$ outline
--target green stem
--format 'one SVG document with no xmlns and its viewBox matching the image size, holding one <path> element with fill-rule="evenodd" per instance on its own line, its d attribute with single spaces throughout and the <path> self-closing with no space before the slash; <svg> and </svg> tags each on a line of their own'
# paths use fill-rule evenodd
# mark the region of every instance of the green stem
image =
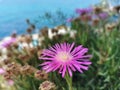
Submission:
<svg viewBox="0 0 120 90">
<path fill-rule="evenodd" d="M 69 90 L 73 90 L 72 85 L 72 76 L 71 78 L 68 74 L 68 71 L 65 76 L 65 78 L 69 88 Z"/>
</svg>

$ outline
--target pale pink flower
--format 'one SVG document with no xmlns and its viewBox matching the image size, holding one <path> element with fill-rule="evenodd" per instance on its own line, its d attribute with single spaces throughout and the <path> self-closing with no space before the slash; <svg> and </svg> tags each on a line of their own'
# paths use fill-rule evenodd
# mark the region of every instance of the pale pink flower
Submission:
<svg viewBox="0 0 120 90">
<path fill-rule="evenodd" d="M 3 75 L 5 72 L 6 71 L 2 68 L 0 68 L 0 75 Z"/>
<path fill-rule="evenodd" d="M 0 47 L 4 47 L 5 48 L 9 47 L 12 43 L 16 42 L 16 38 L 14 38 L 10 37 L 10 38 L 5 39 L 1 41 Z"/>
<path fill-rule="evenodd" d="M 7 80 L 7 83 L 11 86 L 15 85 L 14 84 L 14 81 L 10 79 L 11 80 Z"/>
</svg>

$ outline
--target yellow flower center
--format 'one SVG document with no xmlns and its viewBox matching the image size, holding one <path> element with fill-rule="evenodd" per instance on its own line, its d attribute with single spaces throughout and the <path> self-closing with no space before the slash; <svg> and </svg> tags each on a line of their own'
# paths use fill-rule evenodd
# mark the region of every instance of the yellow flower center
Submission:
<svg viewBox="0 0 120 90">
<path fill-rule="evenodd" d="M 70 60 L 71 56 L 69 53 L 65 52 L 59 52 L 56 56 L 57 60 L 59 60 L 63 62 L 65 62 L 69 60 Z"/>
</svg>

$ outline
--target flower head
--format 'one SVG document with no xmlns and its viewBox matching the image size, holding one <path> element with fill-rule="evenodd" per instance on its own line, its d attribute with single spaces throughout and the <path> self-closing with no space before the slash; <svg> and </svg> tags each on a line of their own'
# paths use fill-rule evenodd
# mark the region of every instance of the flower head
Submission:
<svg viewBox="0 0 120 90">
<path fill-rule="evenodd" d="M 4 74 L 5 72 L 6 71 L 2 68 L 0 68 L 0 75 Z"/>
<path fill-rule="evenodd" d="M 104 13 L 100 13 L 98 16 L 102 19 L 106 19 L 108 17 L 108 13 L 102 12 Z"/>
<path fill-rule="evenodd" d="M 88 51 L 88 49 L 83 47 L 84 46 L 80 45 L 76 47 L 75 48 L 75 44 L 73 42 L 72 44 L 67 43 L 63 43 L 59 44 L 56 44 L 52 47 L 48 48 L 50 49 L 43 50 L 42 56 L 39 58 L 45 60 L 45 62 L 40 65 L 43 66 L 43 70 L 45 70 L 47 72 L 55 71 L 59 70 L 57 71 L 62 74 L 62 77 L 64 77 L 66 72 L 68 72 L 71 77 L 72 75 L 72 71 L 79 71 L 81 74 L 83 71 L 84 70 L 88 70 L 88 66 L 92 63 L 89 61 L 89 57 L 90 59 L 91 55 L 86 55 L 86 54 Z"/>
<path fill-rule="evenodd" d="M 45 71 L 39 70 L 37 71 L 36 71 L 34 75 L 36 76 L 34 77 L 41 80 L 48 79 L 48 75 Z"/>
<path fill-rule="evenodd" d="M 94 10 L 91 8 L 79 9 L 80 8 L 76 9 L 76 13 L 82 15 L 90 13 Z"/>
<path fill-rule="evenodd" d="M 49 81 L 45 81 L 41 84 L 40 85 L 39 90 L 56 90 L 56 85 L 53 83 Z"/>
<path fill-rule="evenodd" d="M 2 41 L 0 45 L 0 46 L 5 48 L 9 47 L 12 43 L 16 42 L 16 38 L 15 38 L 9 37 L 11 38 L 7 38 L 3 40 Z"/>
<path fill-rule="evenodd" d="M 14 85 L 14 81 L 11 79 L 6 81 L 8 82 L 8 85 L 13 86 Z"/>
</svg>

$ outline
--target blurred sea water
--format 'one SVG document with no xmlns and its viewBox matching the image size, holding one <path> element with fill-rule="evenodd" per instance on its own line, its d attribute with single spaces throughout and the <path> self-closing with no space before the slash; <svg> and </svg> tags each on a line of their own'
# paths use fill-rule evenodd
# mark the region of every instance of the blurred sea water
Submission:
<svg viewBox="0 0 120 90">
<path fill-rule="evenodd" d="M 99 2 L 99 0 L 0 0 L 0 38 L 2 38 L 6 36 L 9 36 L 12 32 L 17 31 L 18 34 L 20 34 L 24 33 L 26 29 L 28 26 L 25 20 L 28 19 L 30 19 L 30 21 L 34 21 L 34 20 L 39 17 L 38 16 L 43 14 L 48 11 L 53 12 L 53 13 L 57 10 L 59 9 L 64 13 L 68 15 L 73 14 L 75 9 L 78 8 L 84 8 L 89 7 Z M 48 22 L 44 22 L 44 24 L 40 25 L 39 24 L 39 28 L 45 24 Z M 49 26 L 49 25 L 50 24 L 46 25 Z"/>
</svg>

